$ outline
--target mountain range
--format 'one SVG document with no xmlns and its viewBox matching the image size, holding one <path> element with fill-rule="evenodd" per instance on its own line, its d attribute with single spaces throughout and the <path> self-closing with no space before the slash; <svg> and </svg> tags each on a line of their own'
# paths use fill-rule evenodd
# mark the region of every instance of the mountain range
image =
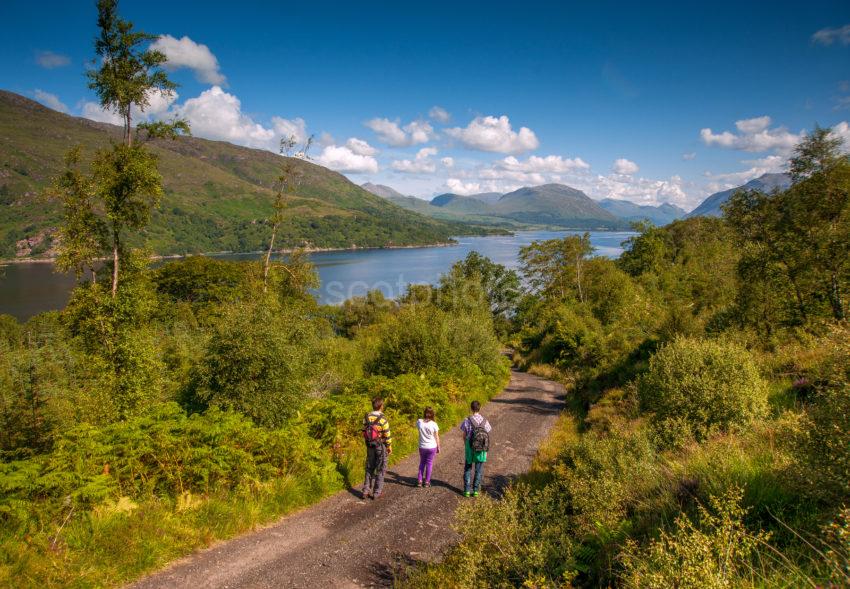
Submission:
<svg viewBox="0 0 850 589">
<path fill-rule="evenodd" d="M 478 194 L 462 195 L 451 193 L 441 194 L 428 201 L 410 196 L 405 196 L 388 186 L 366 183 L 364 188 L 401 206 L 438 218 L 472 220 L 481 223 L 512 224 L 516 226 L 547 226 L 574 229 L 627 229 L 633 221 L 648 220 L 657 225 L 664 225 L 684 216 L 686 211 L 673 205 L 665 204 L 658 206 L 638 205 L 628 201 L 609 199 L 595 201 L 581 191 L 562 184 L 548 184 L 524 188 L 505 194 L 491 192 Z"/>
<path fill-rule="evenodd" d="M 475 220 L 480 223 L 517 223 L 523 225 L 541 225 L 580 229 L 592 228 L 605 229 L 622 229 L 637 221 L 649 221 L 660 227 L 678 219 L 702 216 L 722 216 L 722 206 L 737 190 L 752 189 L 768 193 L 787 189 L 791 184 L 790 175 L 779 173 L 767 173 L 740 186 L 712 194 L 690 212 L 669 203 L 654 206 L 637 204 L 630 201 L 608 198 L 596 202 L 580 191 L 565 185 L 553 184 L 523 188 L 507 194 L 489 193 L 462 195 L 449 193 L 436 196 L 430 201 L 403 195 L 389 186 L 366 183 L 364 188 L 401 206 L 436 218 L 462 220 Z"/>
<path fill-rule="evenodd" d="M 601 207 L 617 217 L 633 222 L 644 221 L 649 221 L 658 226 L 664 226 L 678 219 L 682 218 L 686 215 L 686 211 L 680 207 L 667 203 L 663 203 L 657 206 L 645 205 L 639 205 L 630 201 L 607 198 L 598 202 Z"/>
<path fill-rule="evenodd" d="M 157 155 L 164 188 L 162 201 L 141 238 L 157 254 L 176 254 L 219 251 L 255 251 L 264 248 L 271 230 L 264 221 L 272 215 L 275 183 L 285 159 L 269 151 L 191 137 L 183 137 L 173 141 L 159 140 L 150 143 L 150 150 Z M 16 94 L 0 90 L 0 259 L 51 256 L 54 245 L 51 241 L 60 218 L 59 203 L 41 197 L 44 190 L 62 170 L 64 154 L 74 145 L 82 145 L 84 155 L 83 166 L 87 166 L 95 150 L 120 140 L 121 128 L 63 114 Z M 318 248 L 376 247 L 430 244 L 449 241 L 453 235 L 481 233 L 481 228 L 417 214 L 357 186 L 342 175 L 305 160 L 292 158 L 290 162 L 301 179 L 293 194 L 286 198 L 286 219 L 279 234 L 281 247 L 307 245 Z"/>
<path fill-rule="evenodd" d="M 688 214 L 687 217 L 708 216 L 713 216 L 718 217 L 722 216 L 722 211 L 721 206 L 736 192 L 743 189 L 748 190 L 758 190 L 769 194 L 776 190 L 784 190 L 791 186 L 791 179 L 789 175 L 780 173 L 768 173 L 750 181 L 741 186 L 715 193 L 708 197 L 697 207 Z"/>
</svg>

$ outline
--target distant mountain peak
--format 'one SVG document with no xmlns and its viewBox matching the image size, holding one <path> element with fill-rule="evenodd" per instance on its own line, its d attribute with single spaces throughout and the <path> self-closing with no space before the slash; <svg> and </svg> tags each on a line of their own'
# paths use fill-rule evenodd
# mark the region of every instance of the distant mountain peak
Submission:
<svg viewBox="0 0 850 589">
<path fill-rule="evenodd" d="M 501 215 L 526 223 L 553 225 L 575 229 L 621 229 L 627 227 L 627 223 L 608 212 L 582 191 L 563 184 L 550 183 L 536 186 L 524 187 L 503 195 L 495 205 L 495 210 Z"/>
<path fill-rule="evenodd" d="M 361 185 L 361 187 L 371 193 L 384 198 L 393 198 L 404 197 L 406 196 L 391 187 L 385 185 L 367 182 Z"/>
<path fill-rule="evenodd" d="M 760 190 L 769 193 L 775 190 L 785 190 L 791 186 L 791 179 L 788 174 L 780 173 L 767 173 L 740 186 L 715 193 L 706 198 L 704 201 L 687 215 L 688 218 L 699 216 L 713 216 L 718 217 L 722 216 L 722 211 L 721 207 L 737 190 L 746 189 Z"/>
<path fill-rule="evenodd" d="M 640 205 L 631 201 L 620 199 L 606 198 L 599 201 L 600 206 L 614 215 L 628 221 L 640 221 L 647 220 L 658 226 L 666 225 L 675 220 L 684 217 L 687 212 L 683 209 L 670 203 L 663 203 L 657 206 L 649 205 Z"/>
</svg>

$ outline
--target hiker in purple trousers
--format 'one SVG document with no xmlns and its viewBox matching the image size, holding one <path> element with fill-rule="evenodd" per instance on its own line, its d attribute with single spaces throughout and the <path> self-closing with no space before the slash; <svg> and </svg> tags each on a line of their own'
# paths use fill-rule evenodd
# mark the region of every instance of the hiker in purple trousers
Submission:
<svg viewBox="0 0 850 589">
<path fill-rule="evenodd" d="M 433 464 L 435 457 L 440 451 L 439 426 L 434 420 L 435 413 L 433 408 L 427 407 L 424 411 L 423 418 L 417 420 L 416 424 L 419 434 L 419 445 L 420 461 L 418 473 L 418 487 L 431 487 L 430 482 Z"/>
</svg>

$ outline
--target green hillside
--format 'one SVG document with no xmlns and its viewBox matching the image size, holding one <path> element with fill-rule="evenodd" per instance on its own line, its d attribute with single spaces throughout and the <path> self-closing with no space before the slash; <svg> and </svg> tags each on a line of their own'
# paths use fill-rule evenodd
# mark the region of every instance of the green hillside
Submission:
<svg viewBox="0 0 850 589">
<path fill-rule="evenodd" d="M 272 212 L 273 186 L 283 160 L 269 151 L 246 148 L 227 143 L 188 137 L 173 141 L 155 141 L 151 148 L 159 157 L 159 168 L 164 178 L 165 196 L 144 235 L 148 245 L 160 255 L 218 251 L 254 251 L 262 248 L 270 233 L 265 221 Z M 59 206 L 39 196 L 61 169 L 64 155 L 75 144 L 81 144 L 87 156 L 120 136 L 119 128 L 62 114 L 16 94 L 0 90 L 0 258 L 50 256 L 51 235 L 59 220 Z M 428 218 L 397 206 L 357 186 L 338 173 L 301 159 L 291 161 L 304 178 L 295 195 L 288 199 L 287 219 L 280 234 L 282 247 L 304 245 L 316 247 L 374 247 L 445 242 L 453 235 L 482 232 L 467 225 Z"/>
<path fill-rule="evenodd" d="M 493 215 L 493 207 L 486 203 L 473 197 L 464 196 L 451 193 L 446 193 L 435 197 L 431 202 L 431 205 L 435 206 L 447 211 L 453 211 L 464 214 Z"/>
<path fill-rule="evenodd" d="M 596 202 L 579 190 L 560 184 L 546 184 L 539 186 L 522 188 L 501 197 L 494 207 L 496 214 L 526 223 L 553 225 L 574 229 L 620 229 L 628 227 L 628 223 L 605 210 Z"/>
</svg>

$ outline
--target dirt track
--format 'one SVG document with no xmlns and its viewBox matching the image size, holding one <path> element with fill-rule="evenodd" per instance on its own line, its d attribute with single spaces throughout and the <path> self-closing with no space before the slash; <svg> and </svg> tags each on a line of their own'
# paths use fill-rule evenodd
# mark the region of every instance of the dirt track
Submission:
<svg viewBox="0 0 850 589">
<path fill-rule="evenodd" d="M 391 467 L 387 474 L 383 498 L 376 501 L 362 500 L 358 491 L 341 492 L 311 507 L 260 530 L 217 545 L 176 562 L 166 569 L 131 585 L 136 589 L 169 588 L 246 588 L 391 586 L 394 572 L 400 564 L 435 559 L 457 539 L 449 526 L 458 501 L 475 501 L 462 497 L 463 446 L 457 428 L 441 432 L 442 450 L 436 461 L 430 490 L 415 487 L 418 456 L 411 456 Z M 514 372 L 507 388 L 485 406 L 482 412 L 492 423 L 491 451 L 485 470 L 485 491 L 495 495 L 515 476 L 527 470 L 536 451 L 563 406 L 564 392 L 560 385 L 525 373 Z"/>
</svg>

